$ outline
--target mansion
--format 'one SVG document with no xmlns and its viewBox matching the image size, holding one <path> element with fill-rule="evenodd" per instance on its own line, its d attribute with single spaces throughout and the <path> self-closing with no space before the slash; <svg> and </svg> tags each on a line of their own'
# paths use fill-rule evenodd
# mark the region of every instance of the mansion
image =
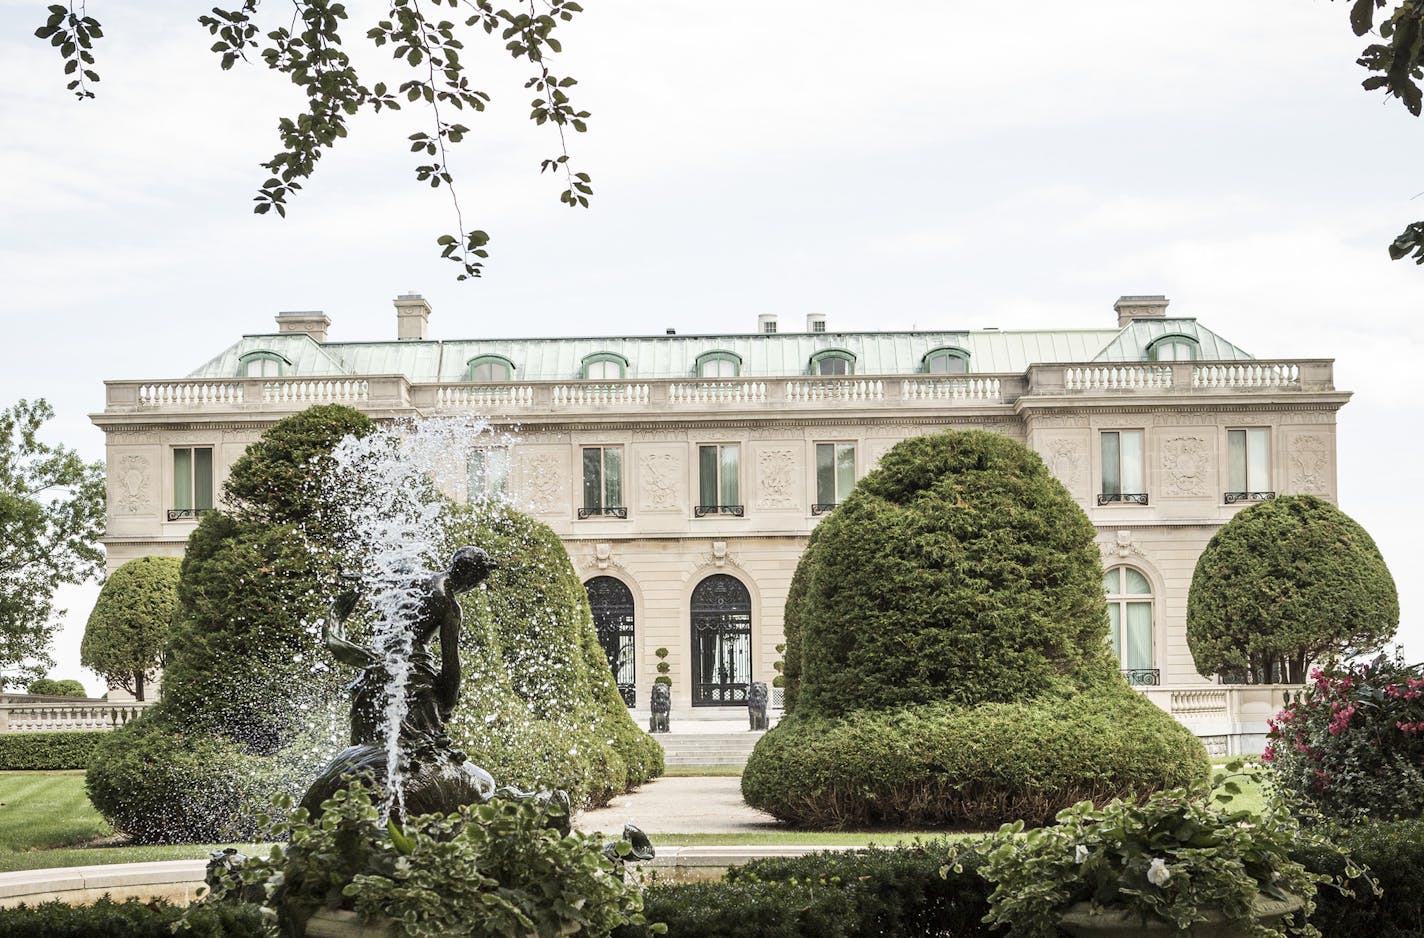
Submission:
<svg viewBox="0 0 1424 938">
<path fill-rule="evenodd" d="M 363 342 L 328 342 L 329 318 L 318 312 L 280 313 L 273 332 L 244 336 L 184 377 L 108 380 L 105 407 L 91 418 L 106 434 L 108 500 L 106 546 L 110 568 L 148 554 L 180 555 L 198 515 L 219 505 L 223 480 L 231 463 L 274 422 L 316 403 L 344 403 L 379 419 L 442 415 L 483 415 L 518 438 L 516 445 L 479 451 L 468 466 L 468 491 L 499 492 L 559 533 L 590 598 L 600 636 L 626 701 L 645 710 L 660 659 L 671 666 L 673 721 L 734 714 L 752 681 L 773 682 L 788 583 L 811 530 L 900 439 L 947 429 L 977 428 L 1004 434 L 1033 447 L 1093 521 L 1102 551 L 1112 639 L 1127 680 L 1202 736 L 1215 753 L 1259 751 L 1266 720 L 1281 704 L 1276 688 L 1226 686 L 1196 673 L 1185 637 L 1186 598 L 1196 560 L 1211 535 L 1242 506 L 1290 492 L 1336 500 L 1335 419 L 1350 394 L 1335 390 L 1331 360 L 1260 360 L 1191 318 L 1169 316 L 1164 296 L 1123 296 L 1100 328 L 841 332 L 817 314 L 792 327 L 764 314 L 753 332 L 715 335 L 431 340 L 429 303 L 414 294 L 397 297 L 395 339 Z"/>
</svg>

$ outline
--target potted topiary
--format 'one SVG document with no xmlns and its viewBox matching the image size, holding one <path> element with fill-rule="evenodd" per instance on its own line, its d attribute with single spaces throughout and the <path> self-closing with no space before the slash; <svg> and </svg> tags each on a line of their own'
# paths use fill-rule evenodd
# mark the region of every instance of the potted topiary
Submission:
<svg viewBox="0 0 1424 938">
<path fill-rule="evenodd" d="M 978 849 L 987 856 L 978 872 L 995 885 L 985 922 L 1008 927 L 1011 938 L 1051 938 L 1061 929 L 1076 938 L 1122 938 L 1157 935 L 1208 938 L 1284 938 L 1287 928 L 1311 934 L 1304 922 L 1313 909 L 1317 884 L 1327 881 L 1344 890 L 1346 884 L 1309 872 L 1288 854 L 1305 835 L 1291 813 L 1274 800 L 1260 813 L 1229 808 L 1240 791 L 1241 762 L 1218 774 L 1216 799 L 1182 788 L 1158 792 L 1141 805 L 1117 799 L 1100 809 L 1085 801 L 1059 813 L 1056 825 L 1025 832 L 1022 821 L 1007 825 Z M 1363 873 L 1347 863 L 1347 877 Z"/>
</svg>

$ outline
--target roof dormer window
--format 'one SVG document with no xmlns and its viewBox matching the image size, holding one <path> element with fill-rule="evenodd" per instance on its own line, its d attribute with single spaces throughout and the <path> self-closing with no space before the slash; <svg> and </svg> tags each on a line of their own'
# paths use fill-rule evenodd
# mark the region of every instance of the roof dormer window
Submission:
<svg viewBox="0 0 1424 938">
<path fill-rule="evenodd" d="M 468 361 L 464 380 L 471 382 L 496 382 L 512 380 L 515 369 L 515 365 L 510 359 L 496 355 L 484 355 L 473 358 Z"/>
<path fill-rule="evenodd" d="M 844 376 L 854 374 L 855 357 L 853 353 L 840 349 L 827 349 L 812 355 L 810 361 L 810 371 L 812 375 L 831 376 Z"/>
<path fill-rule="evenodd" d="M 260 378 L 279 377 L 288 373 L 291 363 L 288 359 L 274 352 L 264 350 L 246 353 L 239 358 L 238 377 Z"/>
<path fill-rule="evenodd" d="M 597 352 L 584 357 L 581 364 L 581 377 L 587 380 L 618 380 L 623 378 L 629 365 L 628 359 L 620 354 L 611 352 Z"/>
<path fill-rule="evenodd" d="M 968 372 L 969 354 L 967 350 L 957 347 L 941 347 L 932 350 L 925 355 L 922 360 L 922 369 L 925 374 L 963 374 Z"/>
<path fill-rule="evenodd" d="M 1183 335 L 1167 335 L 1155 341 L 1148 346 L 1148 355 L 1150 360 L 1159 361 L 1189 361 L 1198 359 L 1199 344 L 1194 338 Z"/>
<path fill-rule="evenodd" d="M 707 378 L 732 378 L 738 376 L 742 362 L 741 356 L 733 352 L 724 350 L 714 350 L 699 355 L 696 360 L 696 373 L 698 377 Z"/>
</svg>

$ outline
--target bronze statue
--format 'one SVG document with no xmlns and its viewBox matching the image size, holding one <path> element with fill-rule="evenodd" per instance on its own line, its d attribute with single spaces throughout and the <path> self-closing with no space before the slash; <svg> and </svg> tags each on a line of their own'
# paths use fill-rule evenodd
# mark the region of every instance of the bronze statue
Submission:
<svg viewBox="0 0 1424 938">
<path fill-rule="evenodd" d="M 459 695 L 461 680 L 459 650 L 462 616 L 457 597 L 482 583 L 496 565 L 482 549 L 464 546 L 455 552 L 447 569 L 429 574 L 416 583 L 420 604 L 409 615 L 408 675 L 404 691 L 406 710 L 396 737 L 405 814 L 450 813 L 463 804 L 482 802 L 496 793 L 494 779 L 453 746 L 445 728 Z M 335 597 L 323 629 L 324 642 L 337 661 L 362 669 L 351 685 L 351 745 L 332 759 L 304 796 L 301 804 L 316 817 L 324 801 L 359 777 L 380 785 L 386 781 L 389 771 L 385 713 L 390 679 L 383 650 L 364 647 L 347 640 L 345 623 L 361 599 L 358 591 L 352 588 Z M 439 664 L 426 645 L 438 631 L 440 643 Z"/>
</svg>

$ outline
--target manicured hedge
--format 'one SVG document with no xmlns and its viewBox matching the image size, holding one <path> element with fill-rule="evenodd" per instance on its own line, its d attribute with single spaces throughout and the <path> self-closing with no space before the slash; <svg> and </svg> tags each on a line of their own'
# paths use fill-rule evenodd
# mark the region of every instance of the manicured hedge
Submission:
<svg viewBox="0 0 1424 938">
<path fill-rule="evenodd" d="M 910 846 L 845 853 L 820 853 L 798 858 L 770 858 L 732 869 L 721 882 L 651 886 L 644 895 L 647 920 L 668 924 L 667 938 L 920 938 L 927 935 L 985 938 L 1002 934 L 981 923 L 992 887 L 976 874 L 980 860 L 972 851 L 959 854 L 961 872 L 946 867 L 957 848 L 944 840 Z M 1317 908 L 1310 920 L 1326 938 L 1417 938 L 1424 933 L 1424 820 L 1359 826 L 1330 833 L 1330 839 L 1351 851 L 1385 890 L 1378 898 L 1361 887 L 1351 899 L 1326 886 L 1317 895 Z M 1315 872 L 1337 875 L 1345 872 L 1337 854 L 1317 848 L 1299 848 L 1294 857 Z M 648 928 L 626 926 L 615 933 L 616 938 L 648 938 Z"/>
<path fill-rule="evenodd" d="M 185 909 L 160 900 L 146 902 L 131 898 L 118 904 L 106 896 L 90 906 L 73 906 L 58 901 L 0 909 L 0 935 L 32 938 L 173 938 L 173 926 Z M 266 938 L 270 933 L 256 907 L 212 904 L 189 918 L 190 929 L 180 933 L 191 938 Z"/>
<path fill-rule="evenodd" d="M 71 731 L 0 734 L 0 770 L 67 770 L 87 768 L 98 746 L 110 733 L 103 731 Z"/>
<path fill-rule="evenodd" d="M 646 890 L 644 913 L 649 922 L 666 922 L 670 938 L 730 938 L 735 935 L 774 938 L 919 938 L 929 935 L 952 935 L 958 938 L 987 938 L 993 934 L 982 922 L 991 886 L 977 875 L 978 858 L 970 855 L 958 873 L 949 868 L 940 874 L 954 848 L 941 840 L 917 846 L 843 853 L 820 853 L 798 858 L 770 858 L 730 870 L 723 882 L 652 886 Z M 615 938 L 646 938 L 650 933 L 646 927 L 625 926 L 614 933 Z"/>
<path fill-rule="evenodd" d="M 742 790 L 747 802 L 793 824 L 832 829 L 883 826 L 986 828 L 1016 817 L 1031 825 L 1049 824 L 1058 811 L 1083 799 L 1101 803 L 1116 797 L 1141 797 L 1159 789 L 1191 784 L 1204 777 L 1210 765 L 1199 741 L 1190 732 L 1126 686 L 1112 680 L 1075 696 L 963 707 L 949 703 L 854 713 L 838 718 L 811 717 L 798 710 L 760 740 L 743 776 Z"/>
</svg>

